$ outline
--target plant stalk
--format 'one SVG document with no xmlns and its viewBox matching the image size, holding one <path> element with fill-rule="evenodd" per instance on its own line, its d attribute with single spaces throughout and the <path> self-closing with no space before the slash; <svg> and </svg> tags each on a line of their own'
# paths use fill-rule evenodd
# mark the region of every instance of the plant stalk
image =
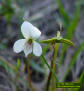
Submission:
<svg viewBox="0 0 84 91">
<path fill-rule="evenodd" d="M 59 46 L 59 43 L 56 43 L 55 45 L 55 49 L 54 53 L 53 62 L 52 61 L 53 65 L 52 63 L 52 69 L 55 74 L 55 72 L 56 60 L 58 50 Z M 51 76 L 52 79 L 51 88 L 52 91 L 57 91 L 55 90 L 56 88 L 55 84 L 56 86 L 55 81 L 53 74 Z"/>
<path fill-rule="evenodd" d="M 51 70 L 48 77 L 48 79 L 46 87 L 46 91 L 49 91 L 50 85 L 52 74 Z M 51 69 L 52 67 L 53 61 L 51 61 Z"/>
<path fill-rule="evenodd" d="M 55 91 L 55 80 L 52 72 L 50 72 L 49 75 L 46 87 L 46 90 L 44 91 L 49 91 L 51 79 L 52 79 L 51 90 L 54 91 Z M 55 67 L 57 54 L 59 45 L 59 43 L 55 44 L 55 49 L 53 59 L 51 62 L 51 67 L 53 72 L 55 73 Z"/>
<path fill-rule="evenodd" d="M 28 79 L 29 86 L 31 90 L 32 91 L 34 91 L 34 87 L 33 89 L 32 84 L 30 73 L 30 59 L 31 55 L 29 54 L 27 57 L 27 67 Z"/>
</svg>

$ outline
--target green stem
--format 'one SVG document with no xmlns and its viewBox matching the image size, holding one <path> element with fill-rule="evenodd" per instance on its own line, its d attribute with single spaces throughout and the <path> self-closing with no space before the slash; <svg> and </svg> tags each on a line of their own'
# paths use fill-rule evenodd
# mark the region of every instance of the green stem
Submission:
<svg viewBox="0 0 84 91">
<path fill-rule="evenodd" d="M 51 73 L 54 75 L 56 82 L 59 82 L 59 80 L 56 75 L 53 71 L 50 66 L 47 62 L 44 56 L 42 54 L 40 57 L 43 62 L 45 62 L 45 63 L 48 67 Z"/>
<path fill-rule="evenodd" d="M 49 91 L 50 84 L 52 76 L 52 74 L 54 73 L 50 72 L 48 78 L 47 84 L 46 87 L 46 91 Z M 51 67 L 52 69 L 53 62 L 52 60 L 51 63 Z"/>
<path fill-rule="evenodd" d="M 56 44 L 55 45 L 55 50 L 53 60 L 53 71 L 55 71 L 56 59 L 59 46 L 59 43 L 58 43 Z"/>
<path fill-rule="evenodd" d="M 40 56 L 40 57 L 42 61 L 46 64 L 50 71 L 50 72 L 47 83 L 46 88 L 46 90 L 44 91 L 49 91 L 49 88 L 51 79 L 51 75 L 52 73 L 55 78 L 55 81 L 58 82 L 59 82 L 59 81 L 56 75 L 53 71 L 49 64 L 48 63 L 43 55 Z M 52 67 L 52 62 L 51 65 Z"/>
<path fill-rule="evenodd" d="M 51 62 L 51 68 L 45 59 L 43 55 L 40 56 L 43 62 L 44 61 L 48 67 L 50 71 L 47 83 L 46 90 L 44 91 L 49 91 L 50 83 L 50 82 L 53 74 L 53 78 L 56 77 L 54 78 L 56 79 L 52 79 L 57 82 L 59 82 L 59 81 L 56 75 L 55 74 L 55 70 L 56 58 L 58 50 L 59 44 L 60 43 L 55 44 L 55 48 L 54 57 L 52 61 Z M 54 83 L 55 86 L 55 82 Z"/>
<path fill-rule="evenodd" d="M 51 78 L 51 73 L 50 71 L 48 78 L 47 85 L 46 86 L 46 90 L 44 91 L 49 91 L 49 89 Z"/>
<path fill-rule="evenodd" d="M 59 43 L 56 43 L 55 45 L 55 49 L 54 53 L 53 62 L 52 61 L 53 65 L 52 63 L 52 69 L 55 74 L 55 71 L 56 59 L 59 46 Z M 55 88 L 56 90 L 55 84 L 55 80 L 53 74 L 52 74 L 51 78 L 52 76 L 52 82 L 51 87 L 52 91 L 56 91 Z"/>
</svg>

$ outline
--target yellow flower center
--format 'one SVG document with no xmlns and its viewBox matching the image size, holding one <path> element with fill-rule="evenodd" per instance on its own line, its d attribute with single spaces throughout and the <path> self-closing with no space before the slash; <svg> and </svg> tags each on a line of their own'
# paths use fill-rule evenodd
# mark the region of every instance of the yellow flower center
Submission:
<svg viewBox="0 0 84 91">
<path fill-rule="evenodd" d="M 31 45 L 33 41 L 34 40 L 30 38 L 28 41 L 28 45 L 29 43 Z"/>
</svg>

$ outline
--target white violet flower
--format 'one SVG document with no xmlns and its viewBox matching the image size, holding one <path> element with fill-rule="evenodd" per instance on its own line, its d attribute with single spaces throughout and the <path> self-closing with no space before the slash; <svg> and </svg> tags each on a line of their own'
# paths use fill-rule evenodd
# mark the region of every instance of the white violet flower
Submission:
<svg viewBox="0 0 84 91">
<path fill-rule="evenodd" d="M 26 39 L 20 39 L 15 42 L 13 48 L 14 52 L 19 53 L 22 51 L 24 51 L 26 58 L 28 55 L 28 54 L 32 53 L 32 51 L 35 56 L 40 56 L 42 53 L 42 48 L 38 42 L 35 41 L 40 37 L 41 33 L 39 30 L 40 29 L 38 29 L 27 21 L 24 21 L 24 22 L 21 27 L 21 31 L 23 35 L 25 38 Z"/>
</svg>

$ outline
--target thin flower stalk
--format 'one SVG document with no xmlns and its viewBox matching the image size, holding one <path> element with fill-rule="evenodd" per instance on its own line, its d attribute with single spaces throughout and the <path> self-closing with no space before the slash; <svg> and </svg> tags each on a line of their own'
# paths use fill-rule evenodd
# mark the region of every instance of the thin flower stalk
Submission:
<svg viewBox="0 0 84 91">
<path fill-rule="evenodd" d="M 55 49 L 53 59 L 51 62 L 51 67 L 53 72 L 55 73 L 55 71 L 56 59 L 59 46 L 59 43 L 55 43 L 54 46 L 54 51 Z M 52 79 L 51 87 L 51 91 L 55 91 L 55 80 L 53 74 L 50 72 L 47 83 L 46 90 L 47 91 L 49 91 L 51 79 Z M 57 35 L 58 40 L 61 36 L 60 37 L 60 32 L 58 30 Z"/>
<path fill-rule="evenodd" d="M 54 53 L 52 65 L 52 69 L 55 74 L 55 72 L 56 60 L 58 51 L 59 45 L 59 43 L 56 43 L 54 44 L 55 48 L 54 46 L 55 50 L 54 48 Z M 55 80 L 53 74 L 51 76 L 52 79 L 51 88 L 52 91 L 56 91 L 55 82 Z M 58 30 L 57 35 L 58 40 L 61 36 L 60 37 L 60 32 Z"/>
<path fill-rule="evenodd" d="M 59 46 L 59 43 L 56 43 L 55 45 L 55 49 L 54 53 L 53 62 L 52 61 L 53 65 L 52 63 L 52 69 L 55 74 L 55 72 L 56 60 L 58 50 Z M 55 85 L 55 79 L 53 75 L 54 74 L 51 74 L 52 80 L 51 89 L 52 91 L 56 91 L 55 88 L 56 88 Z"/>
<path fill-rule="evenodd" d="M 30 59 L 31 55 L 29 54 L 27 57 L 27 67 L 28 79 L 29 86 L 31 90 L 31 91 L 35 91 L 33 87 L 32 88 L 32 83 L 30 73 Z"/>
</svg>

